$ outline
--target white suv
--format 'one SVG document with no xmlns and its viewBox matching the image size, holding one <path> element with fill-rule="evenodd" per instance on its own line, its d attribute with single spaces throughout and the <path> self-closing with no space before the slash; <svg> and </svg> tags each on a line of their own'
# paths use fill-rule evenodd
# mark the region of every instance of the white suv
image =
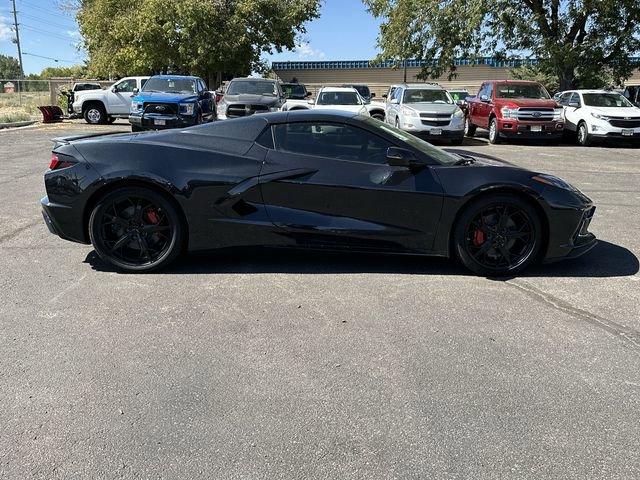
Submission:
<svg viewBox="0 0 640 480">
<path fill-rule="evenodd" d="M 588 146 L 595 139 L 619 138 L 640 140 L 640 109 L 634 105 L 621 94 L 617 92 L 604 90 L 574 90 L 563 92 L 559 95 L 558 102 L 563 106 L 565 122 L 565 130 L 576 133 L 577 142 L 581 145 Z"/>
<path fill-rule="evenodd" d="M 449 139 L 453 145 L 461 145 L 464 139 L 464 113 L 445 89 L 436 84 L 403 84 L 391 86 L 387 99 L 385 116 L 386 122 L 425 140 L 442 139 Z"/>
<path fill-rule="evenodd" d="M 85 121 L 90 124 L 101 124 L 113 122 L 116 118 L 129 118 L 129 112 L 133 96 L 140 90 L 149 77 L 128 77 L 120 80 L 107 89 L 81 91 L 75 94 L 73 105 L 73 112 L 84 117 Z"/>
<path fill-rule="evenodd" d="M 359 114 L 365 116 L 370 116 L 365 101 L 355 89 L 350 87 L 321 87 L 318 91 L 312 109 L 327 109 L 347 111 Z"/>
</svg>

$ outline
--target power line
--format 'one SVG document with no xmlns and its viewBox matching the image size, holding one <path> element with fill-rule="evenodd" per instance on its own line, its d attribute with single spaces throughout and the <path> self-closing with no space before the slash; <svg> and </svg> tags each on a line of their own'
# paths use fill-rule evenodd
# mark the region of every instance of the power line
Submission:
<svg viewBox="0 0 640 480">
<path fill-rule="evenodd" d="M 39 23 L 43 23 L 48 25 L 65 29 L 69 29 L 74 28 L 75 24 L 74 26 L 61 24 L 45 19 L 21 12 L 21 16 L 24 17 L 31 19 L 31 20 Z"/>
<path fill-rule="evenodd" d="M 43 29 L 31 26 L 28 26 L 23 24 L 22 27 L 23 29 L 31 31 L 43 35 L 62 40 L 70 41 L 70 43 L 73 39 L 72 37 L 60 35 Z"/>
<path fill-rule="evenodd" d="M 27 55 L 44 59 L 47 59 L 52 60 L 56 62 L 61 62 L 70 63 L 74 64 L 79 62 L 61 59 L 58 59 L 51 57 L 34 54 L 26 52 L 23 52 L 24 55 Z"/>
<path fill-rule="evenodd" d="M 35 4 L 29 1 L 24 0 L 20 0 L 20 3 L 34 9 L 47 13 L 47 15 L 51 15 L 63 18 L 69 21 L 70 17 L 71 16 L 63 14 L 54 12 L 52 12 L 50 8 L 45 8 L 41 6 Z"/>
</svg>

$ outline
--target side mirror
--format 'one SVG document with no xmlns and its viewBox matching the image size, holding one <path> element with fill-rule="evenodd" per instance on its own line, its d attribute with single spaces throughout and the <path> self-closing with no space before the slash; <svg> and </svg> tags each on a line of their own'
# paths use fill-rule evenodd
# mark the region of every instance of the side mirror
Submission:
<svg viewBox="0 0 640 480">
<path fill-rule="evenodd" d="M 568 105 L 569 107 L 580 108 L 580 103 L 578 102 L 569 102 Z"/>
<path fill-rule="evenodd" d="M 313 95 L 312 94 L 311 92 L 306 92 L 304 96 L 304 98 L 307 98 Z"/>
<path fill-rule="evenodd" d="M 382 98 L 387 99 L 388 97 L 388 95 L 387 94 L 383 94 L 382 97 Z"/>
<path fill-rule="evenodd" d="M 391 166 L 412 167 L 418 166 L 423 164 L 412 151 L 405 149 L 397 147 L 389 147 L 386 154 L 387 164 Z"/>
<path fill-rule="evenodd" d="M 135 87 L 133 90 L 133 95 L 138 95 L 139 91 L 139 88 Z"/>
<path fill-rule="evenodd" d="M 455 101 L 455 104 L 459 106 L 465 105 L 464 104 L 464 100 L 460 99 L 459 99 Z"/>
<path fill-rule="evenodd" d="M 110 89 L 111 92 L 116 93 L 117 91 L 115 86 L 112 86 Z"/>
<path fill-rule="evenodd" d="M 375 98 L 376 96 L 376 94 L 375 93 L 371 93 L 370 98 Z"/>
<path fill-rule="evenodd" d="M 482 94 L 480 97 L 480 100 L 483 102 L 489 102 L 490 99 L 489 98 L 486 94 Z"/>
<path fill-rule="evenodd" d="M 314 105 L 315 103 L 316 102 L 312 99 L 309 99 L 308 102 L 309 105 Z"/>
<path fill-rule="evenodd" d="M 390 103 L 393 104 L 399 104 L 399 99 L 395 98 L 394 98 L 390 100 Z"/>
</svg>

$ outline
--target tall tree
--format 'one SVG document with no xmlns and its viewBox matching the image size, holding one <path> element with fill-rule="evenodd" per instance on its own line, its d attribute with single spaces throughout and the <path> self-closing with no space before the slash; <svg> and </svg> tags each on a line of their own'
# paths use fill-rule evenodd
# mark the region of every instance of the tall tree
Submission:
<svg viewBox="0 0 640 480">
<path fill-rule="evenodd" d="M 17 59 L 13 57 L 0 54 L 0 79 L 16 79 L 20 77 L 20 65 Z"/>
<path fill-rule="evenodd" d="M 89 73 L 98 76 L 118 76 L 166 72 L 191 73 L 211 79 L 219 72 L 246 74 L 261 67 L 260 57 L 264 53 L 294 48 L 296 37 L 305 32 L 304 23 L 319 16 L 320 0 L 136 0 L 77 0 L 77 18 L 89 58 Z"/>
<path fill-rule="evenodd" d="M 477 57 L 490 55 L 502 58 L 531 57 L 538 59 L 538 70 L 543 74 L 552 74 L 557 77 L 560 89 L 566 89 L 581 86 L 602 86 L 601 73 L 606 70 L 607 77 L 619 82 L 629 77 L 637 64 L 629 57 L 640 50 L 640 1 L 636 0 L 363 0 L 374 16 L 383 18 L 379 39 L 384 58 L 406 58 L 435 59 L 432 65 L 425 67 L 422 73 L 424 77 L 435 77 L 452 70 L 454 57 Z"/>
</svg>

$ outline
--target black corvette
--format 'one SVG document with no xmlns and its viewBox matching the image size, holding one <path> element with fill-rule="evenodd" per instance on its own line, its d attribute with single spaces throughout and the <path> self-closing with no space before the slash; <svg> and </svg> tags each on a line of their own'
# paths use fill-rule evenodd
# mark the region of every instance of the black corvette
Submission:
<svg viewBox="0 0 640 480">
<path fill-rule="evenodd" d="M 506 163 L 448 153 L 377 120 L 339 112 L 295 111 L 258 115 L 179 130 L 148 133 L 73 137 L 56 140 L 49 169 L 45 174 L 46 196 L 41 200 L 45 222 L 52 232 L 67 240 L 92 244 L 101 258 L 123 271 L 146 271 L 166 266 L 181 252 L 236 246 L 264 246 L 428 255 L 456 257 L 472 271 L 485 275 L 514 274 L 537 260 L 550 261 L 582 255 L 596 244 L 595 236 L 587 230 L 595 208 L 587 197 L 559 178 L 522 169 Z"/>
</svg>

